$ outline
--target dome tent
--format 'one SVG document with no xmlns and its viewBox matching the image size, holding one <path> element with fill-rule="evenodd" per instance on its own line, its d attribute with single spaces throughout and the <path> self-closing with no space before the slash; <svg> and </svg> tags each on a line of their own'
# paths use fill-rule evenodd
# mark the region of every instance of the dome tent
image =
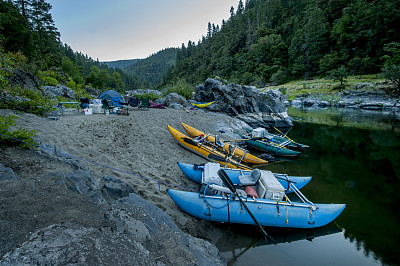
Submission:
<svg viewBox="0 0 400 266">
<path fill-rule="evenodd" d="M 99 96 L 98 98 L 104 100 L 109 100 L 111 101 L 113 97 L 114 98 L 118 97 L 120 102 L 125 102 L 123 96 L 117 92 L 113 90 L 107 90 L 109 91 L 102 92 Z"/>
</svg>

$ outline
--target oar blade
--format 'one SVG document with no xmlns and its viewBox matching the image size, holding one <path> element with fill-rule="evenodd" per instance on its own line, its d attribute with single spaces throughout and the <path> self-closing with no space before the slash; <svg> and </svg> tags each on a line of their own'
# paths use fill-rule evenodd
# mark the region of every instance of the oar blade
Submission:
<svg viewBox="0 0 400 266">
<path fill-rule="evenodd" d="M 220 162 L 225 162 L 226 160 L 226 158 L 210 153 L 207 157 L 212 160 Z"/>
<path fill-rule="evenodd" d="M 185 137 L 181 138 L 183 139 L 183 141 L 189 144 L 194 146 L 198 146 L 198 143 L 197 143 L 193 140 L 189 138 Z"/>
</svg>

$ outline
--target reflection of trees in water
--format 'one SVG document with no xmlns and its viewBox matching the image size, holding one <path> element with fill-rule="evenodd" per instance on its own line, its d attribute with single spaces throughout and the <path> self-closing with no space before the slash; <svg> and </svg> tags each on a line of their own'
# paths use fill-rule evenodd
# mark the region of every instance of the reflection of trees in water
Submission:
<svg viewBox="0 0 400 266">
<path fill-rule="evenodd" d="M 380 129 L 378 130 L 386 129 L 400 134 L 400 115 L 396 112 L 388 111 L 360 110 L 348 108 L 341 108 L 333 109 L 335 108 L 319 109 L 303 109 L 290 107 L 288 111 L 290 116 L 300 121 L 304 122 L 341 127 L 339 126 L 348 127 L 370 129 Z"/>
<path fill-rule="evenodd" d="M 345 202 L 348 206 L 338 219 L 339 223 L 346 229 L 345 236 L 359 247 L 363 247 L 367 254 L 371 252 L 378 257 L 383 263 L 394 264 L 400 264 L 398 253 L 400 246 L 397 242 L 400 237 L 400 216 L 397 211 L 397 203 L 400 199 L 400 154 L 399 150 L 400 144 L 400 134 L 389 130 L 369 130 L 346 127 L 329 126 L 306 123 L 294 125 L 298 128 L 291 133 L 302 131 L 308 132 L 307 138 L 303 139 L 292 135 L 297 141 L 308 144 L 312 147 L 312 152 L 306 162 L 296 166 L 320 170 L 312 173 L 314 185 L 318 182 L 318 191 L 311 190 L 312 200 L 318 202 L 318 198 L 332 199 L 336 202 Z"/>
<path fill-rule="evenodd" d="M 276 244 L 271 241 L 266 239 L 260 234 L 259 229 L 254 226 L 246 226 L 235 224 L 230 224 L 230 234 L 225 235 L 225 238 L 220 239 L 220 242 L 216 245 L 221 252 L 231 252 L 232 257 L 227 264 L 232 265 L 251 248 Z M 316 238 L 342 232 L 342 231 L 334 222 L 325 226 L 319 228 L 307 229 L 283 228 L 277 228 L 271 227 L 270 233 L 276 242 L 277 245 L 286 243 L 290 243 L 303 240 L 312 241 Z"/>
</svg>

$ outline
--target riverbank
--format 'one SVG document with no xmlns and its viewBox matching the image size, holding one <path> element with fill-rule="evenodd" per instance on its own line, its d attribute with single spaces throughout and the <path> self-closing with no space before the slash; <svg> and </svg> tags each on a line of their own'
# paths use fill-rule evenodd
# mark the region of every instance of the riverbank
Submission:
<svg viewBox="0 0 400 266">
<path fill-rule="evenodd" d="M 71 113 L 54 120 L 25 113 L 16 113 L 10 110 L 0 110 L 0 115 L 9 115 L 13 113 L 18 116 L 16 127 L 35 130 L 43 148 L 40 152 L 11 148 L 2 148 L 0 162 L 5 166 L 2 173 L 8 168 L 19 178 L 0 182 L 2 193 L 1 216 L 3 233 L 0 257 L 9 252 L 2 262 L 24 262 L 16 259 L 23 253 L 30 254 L 28 262 L 46 262 L 51 263 L 53 258 L 36 261 L 32 245 L 42 244 L 43 252 L 61 238 L 65 240 L 61 246 L 68 248 L 75 238 L 67 241 L 64 235 L 81 235 L 83 240 L 72 248 L 79 253 L 79 258 L 93 258 L 89 253 L 85 254 L 77 251 L 89 244 L 96 230 L 103 232 L 99 235 L 100 251 L 109 248 L 106 239 L 110 239 L 110 246 L 119 238 L 123 239 L 110 251 L 102 253 L 100 257 L 109 263 L 108 255 L 118 255 L 122 249 L 128 255 L 129 240 L 141 245 L 148 255 L 144 261 L 153 264 L 159 262 L 182 265 L 190 261 L 200 265 L 205 263 L 218 264 L 223 263 L 214 245 L 199 239 L 204 239 L 215 244 L 222 235 L 223 226 L 195 219 L 181 211 L 167 194 L 166 190 L 178 186 L 190 189 L 198 189 L 197 185 L 186 178 L 179 169 L 176 162 L 201 163 L 203 159 L 179 146 L 167 130 L 167 124 L 183 132 L 180 121 L 210 132 L 224 131 L 221 137 L 231 139 L 230 130 L 240 130 L 244 123 L 225 115 L 204 112 L 200 110 L 151 109 L 148 111 L 131 111 L 129 116 L 95 114 L 87 115 Z M 126 201 L 137 204 L 140 198 L 158 207 L 159 211 L 149 211 L 148 206 L 142 211 L 137 211 L 138 205 L 118 205 Z M 139 214 L 144 212 L 149 214 L 159 227 L 155 234 Z M 139 230 L 135 237 L 128 238 L 133 229 Z M 119 184 L 118 179 L 129 186 L 132 191 Z M 156 245 L 163 237 L 168 243 Z M 180 238 L 175 238 L 173 232 L 179 232 Z M 164 222 L 168 224 L 167 228 L 162 230 Z M 58 255 L 66 252 L 60 248 Z M 130 222 L 126 222 L 125 216 L 130 217 Z M 168 219 L 177 226 L 169 225 Z M 133 192 L 136 196 L 129 196 L 129 192 Z M 123 255 L 120 262 L 126 262 Z M 29 252 L 23 249 L 31 247 Z M 168 215 L 164 217 L 161 211 Z M 157 246 L 160 250 L 150 246 Z M 166 254 L 158 256 L 160 252 Z"/>
<path fill-rule="evenodd" d="M 324 79 L 320 79 L 301 81 L 294 81 L 286 84 L 264 88 L 264 91 L 271 88 L 280 90 L 286 96 L 286 106 L 313 108 L 325 108 L 330 107 L 345 108 L 365 110 L 379 110 L 400 112 L 400 98 L 394 93 L 396 90 L 394 85 L 376 75 L 366 76 L 359 76 L 349 77 L 346 81 L 344 90 L 341 88 L 339 83 Z"/>
</svg>

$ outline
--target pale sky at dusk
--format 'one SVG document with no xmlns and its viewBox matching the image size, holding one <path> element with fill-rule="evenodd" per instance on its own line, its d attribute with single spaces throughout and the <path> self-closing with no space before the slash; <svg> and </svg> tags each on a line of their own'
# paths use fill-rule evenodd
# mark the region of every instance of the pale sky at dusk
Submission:
<svg viewBox="0 0 400 266">
<path fill-rule="evenodd" d="M 127 59 L 145 58 L 165 48 L 174 47 L 180 47 L 182 43 L 187 44 L 189 40 L 196 42 L 207 32 L 208 21 L 221 26 L 222 20 L 229 18 L 231 5 L 236 10 L 239 0 L 46 0 L 53 6 L 51 13 L 56 26 L 61 34 L 61 41 L 68 44 L 75 51 L 81 52 L 101 61 L 109 61 Z"/>
</svg>

